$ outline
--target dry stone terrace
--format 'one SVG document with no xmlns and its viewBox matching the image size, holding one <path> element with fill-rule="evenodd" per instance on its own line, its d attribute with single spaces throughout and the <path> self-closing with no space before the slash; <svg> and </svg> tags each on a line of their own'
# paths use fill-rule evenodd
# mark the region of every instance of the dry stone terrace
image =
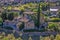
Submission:
<svg viewBox="0 0 60 40">
<path fill-rule="evenodd" d="M 24 37 L 23 35 L 25 35 L 25 37 L 30 36 L 44 36 L 55 35 L 58 33 L 54 31 L 50 31 L 40 32 L 21 32 L 13 30 L 12 30 L 0 29 L 0 33 L 5 32 L 6 34 L 6 35 L 12 33 L 17 33 L 17 35 L 22 34 L 21 36 Z M 8 32 L 9 33 L 7 33 L 7 32 Z M 59 31 L 59 33 L 60 33 L 60 32 Z"/>
</svg>

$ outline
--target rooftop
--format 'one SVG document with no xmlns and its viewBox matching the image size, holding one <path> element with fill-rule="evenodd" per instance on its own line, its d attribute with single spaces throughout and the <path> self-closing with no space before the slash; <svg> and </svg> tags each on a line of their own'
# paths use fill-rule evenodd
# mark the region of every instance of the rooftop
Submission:
<svg viewBox="0 0 60 40">
<path fill-rule="evenodd" d="M 50 11 L 58 11 L 58 9 L 51 9 L 50 7 Z"/>
</svg>

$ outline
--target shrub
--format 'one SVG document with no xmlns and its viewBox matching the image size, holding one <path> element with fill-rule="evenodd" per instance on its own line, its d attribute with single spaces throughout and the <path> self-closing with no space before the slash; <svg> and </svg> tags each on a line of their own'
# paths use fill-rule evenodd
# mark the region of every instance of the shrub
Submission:
<svg viewBox="0 0 60 40">
<path fill-rule="evenodd" d="M 24 27 L 24 22 L 21 22 L 23 23 L 19 25 L 19 30 L 22 30 Z"/>
<path fill-rule="evenodd" d="M 60 22 L 60 18 L 51 18 L 50 21 L 55 22 Z"/>
<path fill-rule="evenodd" d="M 50 23 L 49 25 L 48 23 L 48 28 L 51 30 L 58 30 L 58 24 L 54 23 Z"/>
</svg>

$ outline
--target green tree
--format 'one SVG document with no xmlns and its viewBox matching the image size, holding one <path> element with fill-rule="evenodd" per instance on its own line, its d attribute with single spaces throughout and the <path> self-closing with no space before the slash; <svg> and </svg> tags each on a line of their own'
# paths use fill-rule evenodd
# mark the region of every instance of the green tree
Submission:
<svg viewBox="0 0 60 40">
<path fill-rule="evenodd" d="M 6 12 L 2 12 L 1 17 L 3 20 L 3 21 L 7 19 L 7 13 Z"/>
<path fill-rule="evenodd" d="M 54 35 L 50 35 L 50 39 L 53 40 L 54 40 Z"/>
<path fill-rule="evenodd" d="M 44 37 L 44 40 L 52 40 L 48 37 Z"/>
<path fill-rule="evenodd" d="M 30 36 L 28 40 L 32 40 L 32 38 Z"/>
<path fill-rule="evenodd" d="M 57 34 L 55 40 L 60 40 L 60 34 Z"/>
<path fill-rule="evenodd" d="M 44 2 L 45 3 L 41 2 L 40 5 L 43 7 L 41 7 L 43 11 L 46 11 L 48 7 L 48 3 Z"/>
<path fill-rule="evenodd" d="M 38 7 L 37 16 L 37 23 L 36 21 L 37 25 L 37 28 L 39 28 L 40 24 L 40 15 L 41 9 L 41 5 L 39 3 Z"/>
<path fill-rule="evenodd" d="M 20 36 L 17 40 L 23 40 Z"/>
<path fill-rule="evenodd" d="M 14 17 L 20 16 L 19 15 L 19 13 L 17 12 L 13 12 Z"/>
<path fill-rule="evenodd" d="M 40 40 L 44 40 L 45 39 L 41 36 L 40 35 Z"/>
<path fill-rule="evenodd" d="M 9 13 L 8 16 L 8 20 L 13 20 L 14 18 L 14 17 L 13 13 Z"/>
<path fill-rule="evenodd" d="M 10 40 L 6 37 L 4 37 L 3 40 Z"/>
<path fill-rule="evenodd" d="M 13 8 L 10 6 L 9 6 L 5 9 L 10 10 Z"/>
<path fill-rule="evenodd" d="M 23 23 L 19 25 L 19 30 L 22 30 L 24 27 L 24 22 L 21 22 Z"/>
</svg>

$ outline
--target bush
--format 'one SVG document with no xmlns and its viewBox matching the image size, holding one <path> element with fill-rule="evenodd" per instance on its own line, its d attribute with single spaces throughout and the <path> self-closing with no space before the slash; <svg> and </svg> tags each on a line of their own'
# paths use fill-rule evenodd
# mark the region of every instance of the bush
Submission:
<svg viewBox="0 0 60 40">
<path fill-rule="evenodd" d="M 14 18 L 14 14 L 13 13 L 9 13 L 8 16 L 8 20 L 13 20 Z"/>
<path fill-rule="evenodd" d="M 32 38 L 30 36 L 28 40 L 32 40 Z"/>
<path fill-rule="evenodd" d="M 23 23 L 19 25 L 19 30 L 22 30 L 24 27 L 24 22 L 21 22 Z"/>
<path fill-rule="evenodd" d="M 51 18 L 50 21 L 55 22 L 60 22 L 60 18 Z"/>
<path fill-rule="evenodd" d="M 58 24 L 54 23 L 50 23 L 49 25 L 48 23 L 48 29 L 52 30 L 56 30 L 54 31 L 58 30 Z"/>
<path fill-rule="evenodd" d="M 7 12 L 5 10 L 3 13 L 2 11 L 1 17 L 3 20 L 3 21 L 7 19 Z"/>
<path fill-rule="evenodd" d="M 60 40 L 60 34 L 57 34 L 55 40 Z"/>
<path fill-rule="evenodd" d="M 9 6 L 8 5 L 7 10 L 11 10 L 12 8 L 13 7 Z"/>
</svg>

